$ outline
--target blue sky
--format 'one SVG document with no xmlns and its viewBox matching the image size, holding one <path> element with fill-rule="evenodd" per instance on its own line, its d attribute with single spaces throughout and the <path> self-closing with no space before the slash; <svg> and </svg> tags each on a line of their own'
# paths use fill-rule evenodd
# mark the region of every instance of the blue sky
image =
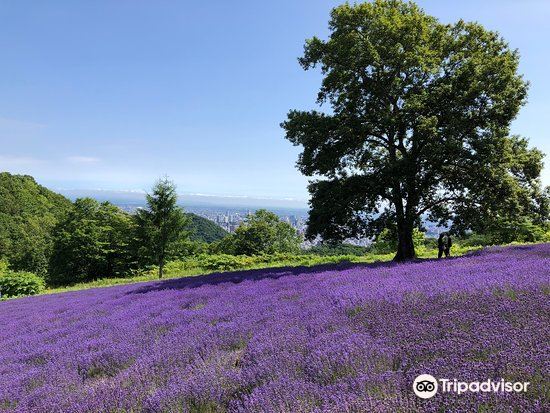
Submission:
<svg viewBox="0 0 550 413">
<path fill-rule="evenodd" d="M 0 170 L 31 174 L 41 183 L 53 188 L 147 189 L 163 173 L 173 178 L 182 192 L 260 197 L 307 199 L 306 180 L 294 168 L 298 150 L 285 140 L 279 125 L 290 108 L 312 109 L 321 75 L 303 71 L 297 63 L 305 39 L 313 35 L 326 36 L 329 9 L 342 2 L 324 0 L 230 1 L 101 0 L 89 1 L 2 0 L 0 6 L 0 145 Z M 432 1 L 417 2 L 429 13 L 448 23 L 459 19 L 476 20 L 501 33 L 521 54 L 521 71 L 531 83 L 529 102 L 513 125 L 513 132 L 529 137 L 534 145 L 550 155 L 548 116 L 550 112 L 550 81 L 548 77 L 550 25 L 550 2 L 542 0 L 510 1 Z M 550 185 L 550 167 L 546 167 L 543 180 Z"/>
</svg>

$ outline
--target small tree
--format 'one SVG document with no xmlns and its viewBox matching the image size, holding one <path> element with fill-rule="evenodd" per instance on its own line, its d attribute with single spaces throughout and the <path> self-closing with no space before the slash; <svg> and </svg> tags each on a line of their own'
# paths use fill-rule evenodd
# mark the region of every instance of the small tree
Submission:
<svg viewBox="0 0 550 413">
<path fill-rule="evenodd" d="M 188 219 L 181 208 L 177 206 L 177 196 L 175 184 L 166 177 L 164 177 L 157 182 L 153 188 L 152 194 L 147 194 L 146 198 L 147 202 L 147 209 L 138 210 L 136 217 L 138 232 L 138 237 L 141 242 L 141 253 L 146 255 L 147 259 L 152 260 L 158 267 L 158 273 L 160 279 L 163 275 L 164 266 L 167 260 L 174 255 L 178 246 L 187 239 L 189 234 L 186 230 L 188 223 Z"/>
<path fill-rule="evenodd" d="M 223 252 L 239 255 L 251 255 L 268 254 L 298 251 L 301 240 L 296 231 L 290 224 L 280 221 L 279 217 L 275 214 L 266 210 L 262 209 L 257 211 L 247 219 L 247 221 L 238 227 L 234 234 L 222 240 L 220 245 Z"/>
</svg>

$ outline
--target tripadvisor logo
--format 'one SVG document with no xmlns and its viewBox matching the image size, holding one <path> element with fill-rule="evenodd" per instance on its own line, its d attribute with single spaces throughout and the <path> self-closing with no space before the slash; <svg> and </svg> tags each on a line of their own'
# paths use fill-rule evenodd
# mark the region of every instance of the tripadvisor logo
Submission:
<svg viewBox="0 0 550 413">
<path fill-rule="evenodd" d="M 462 394 L 468 392 L 478 393 L 481 392 L 504 392 L 508 393 L 513 392 L 526 392 L 530 382 L 508 382 L 503 379 L 497 380 L 493 380 L 489 379 L 484 381 L 463 382 L 456 379 L 436 379 L 432 376 L 428 374 L 421 374 L 413 381 L 413 391 L 419 398 L 428 399 L 434 396 L 440 388 L 442 393 L 453 393 Z"/>
<path fill-rule="evenodd" d="M 432 376 L 428 374 L 421 374 L 414 380 L 413 385 L 413 390 L 416 395 L 421 398 L 426 399 L 433 397 L 437 393 L 438 387 L 438 383 L 436 379 Z"/>
</svg>

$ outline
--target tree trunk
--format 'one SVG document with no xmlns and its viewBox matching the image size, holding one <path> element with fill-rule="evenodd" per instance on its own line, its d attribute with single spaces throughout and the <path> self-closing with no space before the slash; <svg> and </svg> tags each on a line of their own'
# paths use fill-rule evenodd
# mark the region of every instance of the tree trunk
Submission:
<svg viewBox="0 0 550 413">
<path fill-rule="evenodd" d="M 164 262 L 162 259 L 159 263 L 158 274 L 160 280 L 163 276 Z"/>
<path fill-rule="evenodd" d="M 163 244 L 161 248 L 160 252 L 158 256 L 159 262 L 159 270 L 158 272 L 159 278 L 160 280 L 163 276 L 163 273 L 166 255 L 165 254 L 165 245 Z"/>
<path fill-rule="evenodd" d="M 394 258 L 395 261 L 402 261 L 411 260 L 417 257 L 416 256 L 413 239 L 413 225 L 404 221 L 403 223 L 398 223 L 398 243 L 396 256 Z"/>
</svg>

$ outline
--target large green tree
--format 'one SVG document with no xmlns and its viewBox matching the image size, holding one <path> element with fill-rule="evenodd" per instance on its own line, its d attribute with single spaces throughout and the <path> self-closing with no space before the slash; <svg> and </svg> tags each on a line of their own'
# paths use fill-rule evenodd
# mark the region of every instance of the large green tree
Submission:
<svg viewBox="0 0 550 413">
<path fill-rule="evenodd" d="M 338 6 L 331 13 L 329 38 L 325 40 L 314 37 L 306 41 L 303 57 L 298 60 L 305 70 L 320 67 L 323 78 L 317 101 L 331 106 L 326 112 L 291 110 L 282 126 L 286 131 L 286 138 L 303 149 L 297 164 L 302 173 L 313 178 L 308 189 L 311 194 L 308 236 L 335 240 L 353 236 L 373 236 L 389 225 L 396 225 L 398 236 L 396 260 L 414 258 L 413 230 L 426 214 L 432 219 L 452 224 L 455 231 L 483 228 L 489 222 L 507 217 L 540 215 L 542 152 L 529 148 L 526 139 L 509 135 L 509 126 L 526 100 L 528 85 L 518 73 L 519 55 L 495 32 L 486 30 L 480 24 L 461 21 L 444 25 L 414 4 L 395 0 L 377 0 L 371 3 Z"/>
<path fill-rule="evenodd" d="M 175 184 L 166 177 L 159 180 L 153 188 L 152 193 L 146 195 L 147 208 L 138 210 L 135 217 L 138 225 L 138 239 L 141 245 L 139 252 L 143 258 L 158 265 L 158 276 L 162 279 L 165 263 L 170 258 L 179 255 L 178 250 L 188 240 L 189 234 L 187 230 L 189 218 L 185 216 L 184 212 L 177 204 L 177 194 Z"/>
</svg>

